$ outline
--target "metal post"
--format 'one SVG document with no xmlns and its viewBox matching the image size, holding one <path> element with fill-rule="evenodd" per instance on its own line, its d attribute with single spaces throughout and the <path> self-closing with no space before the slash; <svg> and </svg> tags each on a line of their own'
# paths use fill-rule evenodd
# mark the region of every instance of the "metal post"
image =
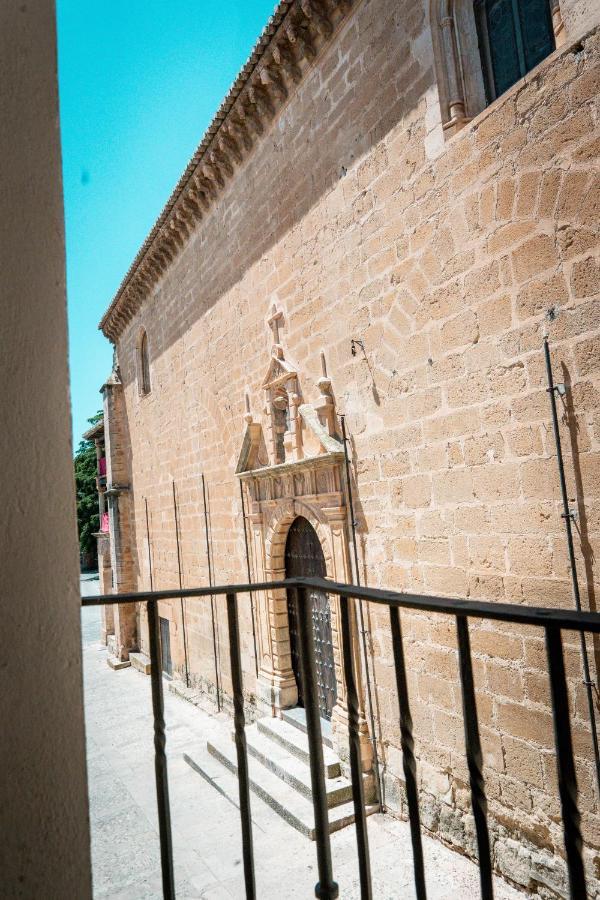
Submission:
<svg viewBox="0 0 600 900">
<path fill-rule="evenodd" d="M 555 739 L 558 782 L 563 822 L 563 829 L 571 899 L 576 900 L 584 900 L 587 896 L 585 875 L 582 852 L 581 818 L 577 803 L 577 787 L 569 713 L 568 693 L 565 674 L 564 659 L 560 629 L 555 626 L 547 626 L 545 630 L 547 656 L 549 669 Z"/>
<path fill-rule="evenodd" d="M 333 879 L 327 798 L 324 775 L 323 747 L 315 672 L 315 657 L 313 628 L 311 612 L 312 607 L 306 587 L 300 586 L 295 591 L 295 599 L 299 629 L 301 676 L 306 716 L 313 805 L 315 820 L 315 839 L 316 843 L 319 881 L 315 887 L 315 895 L 318 900 L 336 900 L 339 893 L 337 884 Z"/>
<path fill-rule="evenodd" d="M 575 774 L 575 763 L 573 759 L 573 742 L 571 736 L 571 722 L 569 716 L 569 701 L 560 628 L 549 625 L 546 628 L 546 654 L 548 658 L 548 670 L 550 674 L 550 689 L 552 697 L 552 716 L 554 724 L 554 740 L 556 747 L 556 767 L 563 822 L 563 829 L 571 895 L 575 900 L 585 900 L 587 893 L 585 883 L 585 873 L 581 851 L 584 843 L 581 834 L 581 817 L 577 803 L 577 778 Z"/>
<path fill-rule="evenodd" d="M 163 894 L 164 900 L 174 900 L 175 896 L 172 843 L 167 764 L 165 749 L 166 744 L 160 637 L 157 600 L 148 600 L 147 605 L 151 667 L 151 684 L 154 730 L 155 762 L 155 774 L 160 845 Z M 153 590 L 152 562 L 150 544 L 148 506 L 147 498 L 144 498 L 148 549 L 150 590 Z"/>
<path fill-rule="evenodd" d="M 240 650 L 237 599 L 235 593 L 226 594 L 234 711 L 234 724 L 237 761 L 243 856 L 246 894 L 247 900 L 254 900 L 256 895 L 249 780 L 247 750 L 245 732 L 245 720 L 243 694 L 242 667 Z"/>
<path fill-rule="evenodd" d="M 375 776 L 379 799 L 383 811 L 384 809 L 384 800 L 378 754 L 378 749 L 373 700 L 368 655 L 368 650 L 364 616 L 363 601 L 359 600 L 358 605 L 360 629 L 362 640 L 365 669 L 365 677 L 369 710 L 369 716 L 373 746 Z M 350 524 L 352 537 L 355 577 L 357 586 L 361 585 L 359 566 L 353 498 L 351 482 L 349 456 L 347 446 L 347 438 L 345 424 L 345 416 L 341 415 L 341 423 L 345 463 L 345 468 Z"/>
<path fill-rule="evenodd" d="M 483 771 L 483 761 L 477 713 L 467 616 L 461 614 L 456 617 L 465 742 L 465 746 L 470 783 L 472 808 L 476 831 L 481 892 L 482 900 L 493 900 L 492 867 L 489 834 L 487 822 L 487 801 Z"/>
<path fill-rule="evenodd" d="M 372 892 L 367 825 L 365 811 L 362 764 L 359 729 L 359 705 L 352 646 L 350 610 L 351 598 L 340 596 L 343 665 L 346 687 L 349 724 L 349 743 L 351 774 L 357 842 L 361 895 L 362 900 L 372 900 Z"/>
<path fill-rule="evenodd" d="M 221 696 L 219 670 L 217 642 L 216 627 L 215 604 L 215 597 L 212 593 L 210 597 L 211 609 L 212 631 L 214 660 L 216 687 L 217 705 L 218 711 L 221 711 Z M 213 587 L 211 555 L 210 548 L 208 518 L 205 479 L 203 472 L 202 474 L 202 483 L 205 529 L 206 547 L 208 570 L 209 587 Z"/>
<path fill-rule="evenodd" d="M 248 584 L 252 584 L 249 549 L 246 525 L 246 516 L 244 494 L 241 478 L 239 482 L 240 491 L 242 514 L 244 536 L 245 550 L 247 570 Z M 254 594 L 250 593 L 250 603 L 252 630 L 256 677 L 258 677 L 258 661 L 256 637 L 254 598 Z"/>
<path fill-rule="evenodd" d="M 406 792 L 413 852 L 413 865 L 417 900 L 426 900 L 426 887 L 420 821 L 416 761 L 414 751 L 413 724 L 409 701 L 408 688 L 400 617 L 400 610 L 390 605 L 389 610 L 397 692 L 400 716 L 400 729 Z"/>
<path fill-rule="evenodd" d="M 558 469 L 563 510 L 561 516 L 564 520 L 566 535 L 574 601 L 577 610 L 581 611 L 581 601 L 578 580 L 573 535 L 572 524 L 575 514 L 569 507 L 556 400 L 556 394 L 566 390 L 565 385 L 554 384 L 553 374 L 548 339 L 544 338 L 544 349 L 548 386 L 547 390 L 549 394 L 551 406 L 554 438 L 556 447 Z M 598 792 L 600 793 L 600 750 L 597 731 L 593 691 L 585 633 L 581 630 L 580 635 L 583 673 L 583 682 L 586 689 L 588 710 L 593 744 Z"/>
<path fill-rule="evenodd" d="M 173 492 L 173 499 L 176 539 L 178 568 L 179 586 L 181 590 L 183 587 L 179 527 L 178 514 L 178 509 L 176 497 L 175 481 L 173 480 L 172 484 Z M 187 641 L 186 631 L 184 598 L 180 596 L 180 600 L 182 623 L 182 630 L 184 650 L 184 660 L 185 666 L 186 686 L 190 688 Z"/>
</svg>

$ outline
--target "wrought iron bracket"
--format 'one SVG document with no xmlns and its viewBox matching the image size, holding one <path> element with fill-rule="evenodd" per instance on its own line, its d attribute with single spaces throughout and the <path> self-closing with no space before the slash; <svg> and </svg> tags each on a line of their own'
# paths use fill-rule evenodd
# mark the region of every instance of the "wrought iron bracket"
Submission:
<svg viewBox="0 0 600 900">
<path fill-rule="evenodd" d="M 561 513 L 561 519 L 569 519 L 573 521 L 577 521 L 578 517 L 578 511 L 575 509 L 570 509 L 565 513 Z"/>
<path fill-rule="evenodd" d="M 551 392 L 556 391 L 560 396 L 564 396 L 567 392 L 567 388 L 565 383 L 561 382 L 560 383 L 556 383 L 551 387 L 546 388 L 546 392 Z"/>
</svg>

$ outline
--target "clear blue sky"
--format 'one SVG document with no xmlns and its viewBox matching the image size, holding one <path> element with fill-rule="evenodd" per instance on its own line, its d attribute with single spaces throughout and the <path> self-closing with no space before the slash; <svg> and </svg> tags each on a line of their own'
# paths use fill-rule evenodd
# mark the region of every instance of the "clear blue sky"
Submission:
<svg viewBox="0 0 600 900">
<path fill-rule="evenodd" d="M 101 407 L 100 387 L 111 367 L 112 347 L 96 327 L 129 266 L 273 10 L 276 0 L 123 0 L 58 0 L 59 85 L 67 246 L 67 280 L 74 446 L 87 426 L 85 421 Z"/>
</svg>

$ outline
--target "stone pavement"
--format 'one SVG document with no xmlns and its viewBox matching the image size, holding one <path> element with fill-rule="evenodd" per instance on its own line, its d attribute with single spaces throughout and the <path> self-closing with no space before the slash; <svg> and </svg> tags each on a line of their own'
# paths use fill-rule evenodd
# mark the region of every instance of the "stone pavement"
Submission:
<svg viewBox="0 0 600 900">
<path fill-rule="evenodd" d="M 86 719 L 94 891 L 95 900 L 160 900 L 160 864 L 154 782 L 150 679 L 130 667 L 116 672 L 108 667 L 106 649 L 99 642 L 100 615 L 93 607 L 82 612 Z M 165 690 L 167 742 L 177 898 L 243 899 L 244 895 L 239 816 L 234 777 L 224 772 L 220 786 L 229 795 L 225 797 L 186 764 L 183 753 L 192 753 L 195 761 L 214 769 L 214 760 L 207 755 L 206 739 L 222 738 L 231 732 L 231 720 L 198 709 Z M 315 845 L 286 823 L 254 794 L 251 798 L 254 832 L 257 890 L 258 898 L 312 898 L 317 877 Z M 375 815 L 368 819 L 374 892 L 380 900 L 413 899 L 411 850 L 408 825 L 389 816 Z M 465 900 L 479 897 L 478 870 L 472 862 L 426 837 L 424 843 L 429 900 L 448 900 L 460 895 Z M 341 900 L 360 897 L 353 826 L 331 835 L 334 874 L 339 883 Z M 524 896 L 498 880 L 495 886 L 496 900 L 515 900 Z M 87 593 L 97 592 L 97 582 L 86 580 L 81 587 Z"/>
</svg>

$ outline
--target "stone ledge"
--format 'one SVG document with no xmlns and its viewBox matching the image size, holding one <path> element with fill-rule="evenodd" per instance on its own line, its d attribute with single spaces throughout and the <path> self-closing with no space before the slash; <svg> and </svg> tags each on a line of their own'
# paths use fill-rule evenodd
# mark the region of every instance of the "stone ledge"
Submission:
<svg viewBox="0 0 600 900">
<path fill-rule="evenodd" d="M 131 662 L 128 660 L 120 660 L 114 656 L 110 656 L 107 658 L 107 662 L 110 667 L 115 670 L 119 670 L 131 666 Z"/>
<path fill-rule="evenodd" d="M 150 675 L 151 671 L 151 660 L 146 654 L 139 652 L 130 652 L 129 656 L 129 660 L 132 666 L 143 674 Z"/>
</svg>

